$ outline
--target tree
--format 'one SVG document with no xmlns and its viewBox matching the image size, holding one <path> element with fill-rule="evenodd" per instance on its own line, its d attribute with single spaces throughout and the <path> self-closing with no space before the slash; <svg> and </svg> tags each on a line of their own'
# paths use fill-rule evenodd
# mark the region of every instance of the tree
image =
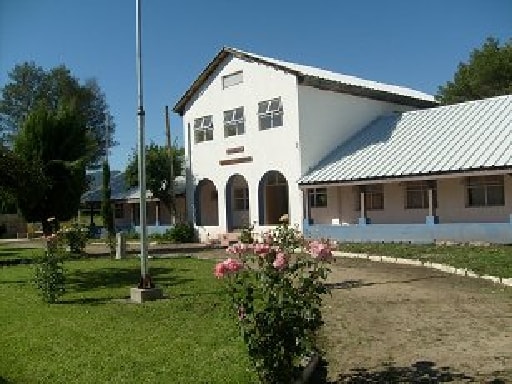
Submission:
<svg viewBox="0 0 512 384">
<path fill-rule="evenodd" d="M 453 81 L 448 81 L 445 86 L 440 86 L 436 98 L 439 101 L 444 104 L 452 104 L 472 100 L 476 100 L 501 95 L 512 94 L 512 39 L 503 45 L 499 45 L 499 40 L 491 37 L 486 40 L 481 48 L 473 50 L 467 63 L 460 63 L 454 76 Z"/>
<path fill-rule="evenodd" d="M 115 229 L 113 212 L 111 202 L 110 172 L 110 167 L 108 161 L 104 159 L 102 169 L 103 167 L 102 178 L 103 176 L 102 196 L 101 209 L 101 213 L 104 225 L 107 231 L 108 241 L 109 245 L 112 244 L 112 239 L 115 235 Z"/>
<path fill-rule="evenodd" d="M 88 131 L 82 114 L 72 106 L 66 105 L 60 105 L 56 111 L 48 110 L 42 107 L 37 107 L 29 113 L 14 141 L 14 152 L 21 163 L 26 164 L 31 173 L 38 174 L 43 181 L 41 184 L 31 184 L 28 179 L 23 196 L 17 195 L 19 207 L 24 217 L 29 221 L 41 221 L 43 225 L 43 231 L 46 235 L 52 232 L 52 226 L 47 219 L 54 218 L 58 221 L 63 220 L 68 220 L 74 216 L 79 208 L 81 195 L 85 192 L 87 185 L 85 168 L 89 162 L 96 149 Z M 19 198 L 24 196 L 28 198 Z"/>
<path fill-rule="evenodd" d="M 171 213 L 175 212 L 175 197 L 170 193 L 176 176 L 181 175 L 182 164 L 184 153 L 184 149 L 173 146 L 170 153 L 167 147 L 158 145 L 151 143 L 146 149 L 146 187 L 152 192 L 153 196 L 159 199 Z M 134 151 L 125 172 L 126 181 L 129 186 L 133 187 L 138 185 L 138 156 L 136 151 Z M 173 160 L 173 174 L 171 183 L 171 155 Z"/>
<path fill-rule="evenodd" d="M 112 120 L 105 97 L 95 79 L 85 81 L 83 85 L 74 77 L 66 66 L 61 65 L 47 71 L 33 62 L 27 62 L 16 65 L 9 75 L 10 82 L 1 89 L 0 106 L 0 141 L 13 141 L 31 111 L 37 107 L 43 107 L 53 112 L 57 112 L 58 107 L 63 103 L 76 106 L 78 112 L 82 114 L 88 131 L 97 144 L 96 151 L 92 159 L 96 165 L 104 154 L 107 147 L 114 145 L 113 141 L 115 126 L 111 123 L 109 129 L 105 129 L 107 123 Z"/>
</svg>

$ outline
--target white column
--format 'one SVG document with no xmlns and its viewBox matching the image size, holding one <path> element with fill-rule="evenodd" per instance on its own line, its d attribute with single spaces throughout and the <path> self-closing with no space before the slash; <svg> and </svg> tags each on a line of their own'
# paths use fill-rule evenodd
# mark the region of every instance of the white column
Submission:
<svg viewBox="0 0 512 384">
<path fill-rule="evenodd" d="M 433 190 L 434 189 L 430 188 L 428 190 L 428 196 L 429 212 L 429 216 L 433 216 L 435 215 L 434 208 L 433 194 Z"/>
<path fill-rule="evenodd" d="M 157 201 L 155 203 L 155 224 L 156 226 L 160 226 L 160 203 L 161 202 Z"/>
<path fill-rule="evenodd" d="M 360 193 L 360 212 L 359 225 L 366 225 L 367 223 L 366 213 L 365 200 L 365 193 L 363 189 Z"/>
</svg>

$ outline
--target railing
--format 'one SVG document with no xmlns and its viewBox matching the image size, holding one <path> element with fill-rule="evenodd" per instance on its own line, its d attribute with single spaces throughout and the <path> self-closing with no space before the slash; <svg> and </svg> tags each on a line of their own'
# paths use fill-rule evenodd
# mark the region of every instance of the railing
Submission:
<svg viewBox="0 0 512 384">
<path fill-rule="evenodd" d="M 346 242 L 390 242 L 431 243 L 449 241 L 466 243 L 473 242 L 484 242 L 502 244 L 512 244 L 512 223 L 460 223 L 438 224 L 380 224 L 358 225 L 332 225 L 318 224 L 312 225 L 305 221 L 303 229 L 305 236 L 313 238 L 328 238 L 334 240 Z"/>
</svg>

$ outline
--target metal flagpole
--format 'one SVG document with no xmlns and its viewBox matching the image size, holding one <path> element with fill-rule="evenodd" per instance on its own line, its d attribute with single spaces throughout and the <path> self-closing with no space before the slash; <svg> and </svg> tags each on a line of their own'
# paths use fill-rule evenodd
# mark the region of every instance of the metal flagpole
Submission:
<svg viewBox="0 0 512 384">
<path fill-rule="evenodd" d="M 138 91 L 138 107 L 137 111 L 138 119 L 138 165 L 139 187 L 140 198 L 139 202 L 140 208 L 140 247 L 141 270 L 141 279 L 139 284 L 139 288 L 152 288 L 151 280 L 148 273 L 147 256 L 147 233 L 146 210 L 146 186 L 145 163 L 145 149 L 144 124 L 145 114 L 143 104 L 142 69 L 141 46 L 141 0 L 136 0 L 136 55 L 137 69 Z"/>
</svg>

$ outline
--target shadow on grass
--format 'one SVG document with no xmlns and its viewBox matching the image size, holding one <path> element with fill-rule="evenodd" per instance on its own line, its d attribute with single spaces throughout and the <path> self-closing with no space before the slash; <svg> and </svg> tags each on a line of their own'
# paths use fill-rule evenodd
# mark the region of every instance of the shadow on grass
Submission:
<svg viewBox="0 0 512 384">
<path fill-rule="evenodd" d="M 429 276 L 404 280 L 392 280 L 381 282 L 365 282 L 361 279 L 353 280 L 344 280 L 340 282 L 334 283 L 329 283 L 325 285 L 331 289 L 349 289 L 358 288 L 377 285 L 390 284 L 403 284 L 412 283 L 418 281 L 434 279 L 445 279 L 447 276 L 437 275 Z"/>
<path fill-rule="evenodd" d="M 371 370 L 363 368 L 357 368 L 353 369 L 348 373 L 341 374 L 338 378 L 333 381 L 327 381 L 327 366 L 324 360 L 319 365 L 311 378 L 310 383 L 315 384 L 341 384 L 396 383 L 429 383 L 433 384 L 438 383 L 463 383 L 478 382 L 474 377 L 458 372 L 453 371 L 450 367 L 437 367 L 435 362 L 428 361 L 419 361 L 409 366 L 397 366 L 392 363 L 385 363 L 382 368 Z M 506 382 L 499 379 L 485 382 L 495 384 L 503 384 Z"/>
<path fill-rule="evenodd" d="M 9 381 L 1 376 L 0 377 L 0 384 L 10 384 L 13 383 Z"/>
<path fill-rule="evenodd" d="M 111 289 L 136 286 L 140 278 L 140 268 L 102 268 L 104 269 L 86 270 L 78 270 L 68 273 L 66 277 L 66 285 L 68 292 L 79 292 L 81 293 L 100 288 Z M 152 267 L 150 273 L 154 283 L 159 286 L 163 286 L 167 287 L 190 282 L 191 279 L 180 277 L 173 273 L 175 270 L 171 268 L 157 267 Z M 85 298 L 81 298 L 67 302 L 80 303 L 85 303 L 104 302 L 110 300 L 106 298 L 93 299 Z"/>
</svg>

